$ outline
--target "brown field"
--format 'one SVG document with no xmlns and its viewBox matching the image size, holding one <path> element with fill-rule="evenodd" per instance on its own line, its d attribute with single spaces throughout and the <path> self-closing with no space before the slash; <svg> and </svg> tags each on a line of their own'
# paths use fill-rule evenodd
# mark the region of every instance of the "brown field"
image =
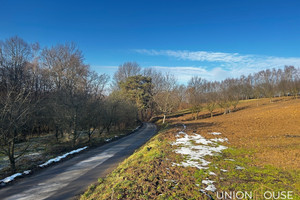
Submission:
<svg viewBox="0 0 300 200">
<path fill-rule="evenodd" d="M 174 123 L 183 123 L 187 125 L 187 130 L 192 129 L 209 138 L 211 136 L 205 133 L 215 131 L 220 132 L 229 139 L 230 145 L 236 147 L 250 149 L 255 151 L 255 165 L 262 166 L 267 165 L 271 165 L 285 169 L 300 169 L 300 100 L 298 100 L 287 98 L 278 98 L 271 104 L 268 99 L 244 101 L 240 103 L 237 108 L 239 110 L 226 115 L 221 115 L 210 118 L 201 119 L 196 121 L 192 120 L 192 114 L 186 115 L 178 118 L 170 119 Z M 206 113 L 204 111 L 201 116 L 204 117 Z M 258 100 L 259 106 L 256 105 Z"/>
</svg>

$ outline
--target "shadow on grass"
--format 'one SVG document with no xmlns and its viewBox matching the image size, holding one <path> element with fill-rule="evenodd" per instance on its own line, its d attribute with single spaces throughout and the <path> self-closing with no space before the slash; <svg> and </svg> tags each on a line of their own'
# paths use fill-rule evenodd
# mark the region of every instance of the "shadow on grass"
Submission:
<svg viewBox="0 0 300 200">
<path fill-rule="evenodd" d="M 244 107 L 239 107 L 235 109 L 230 110 L 230 112 L 226 114 L 234 113 L 248 108 L 250 107 L 248 106 L 242 106 Z M 203 119 L 211 118 L 211 117 L 210 113 L 204 113 L 206 114 L 201 114 L 198 116 L 198 120 Z M 215 117 L 219 116 L 224 115 L 224 112 L 213 112 L 213 117 Z M 183 120 L 184 121 L 193 121 L 195 120 L 194 116 L 191 117 Z"/>
</svg>

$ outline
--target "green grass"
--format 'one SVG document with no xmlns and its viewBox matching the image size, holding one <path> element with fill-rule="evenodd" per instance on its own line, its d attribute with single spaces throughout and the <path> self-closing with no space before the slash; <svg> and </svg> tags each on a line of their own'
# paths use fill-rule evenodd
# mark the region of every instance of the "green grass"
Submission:
<svg viewBox="0 0 300 200">
<path fill-rule="evenodd" d="M 119 165 L 120 166 L 104 179 L 100 179 L 97 185 L 92 185 L 81 197 L 81 199 L 99 199 L 103 200 L 108 199 L 176 199 L 186 199 L 187 197 L 190 199 L 207 199 L 207 197 L 201 193 L 195 183 L 196 178 L 200 184 L 204 175 L 193 168 L 185 168 L 172 166 L 172 156 L 176 155 L 172 150 L 169 140 L 165 137 L 165 132 L 169 128 L 164 128 L 161 132 L 138 150 L 131 156 Z"/>
<path fill-rule="evenodd" d="M 229 148 L 225 150 L 224 149 L 223 153 L 215 157 L 211 157 L 211 163 L 210 170 L 216 173 L 218 175 L 213 177 L 217 184 L 216 185 L 219 191 L 252 191 L 254 192 L 263 186 L 269 189 L 267 191 L 272 191 L 276 192 L 283 191 L 293 191 L 293 199 L 300 199 L 299 193 L 300 189 L 300 170 L 283 170 L 269 165 L 263 167 L 255 166 L 253 163 L 253 151 L 249 151 L 244 149 Z M 242 169 L 237 169 L 236 166 L 242 167 Z M 221 169 L 227 170 L 227 172 L 223 172 Z M 227 159 L 233 159 L 233 161 Z"/>
</svg>

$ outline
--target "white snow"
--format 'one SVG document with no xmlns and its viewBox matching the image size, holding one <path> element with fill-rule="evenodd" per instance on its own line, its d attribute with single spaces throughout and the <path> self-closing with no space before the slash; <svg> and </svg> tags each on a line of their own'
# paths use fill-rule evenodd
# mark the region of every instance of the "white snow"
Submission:
<svg viewBox="0 0 300 200">
<path fill-rule="evenodd" d="M 23 172 L 23 174 L 27 175 L 32 172 L 31 171 L 31 170 L 27 170 Z"/>
<path fill-rule="evenodd" d="M 220 153 L 228 147 L 219 144 L 217 143 L 228 141 L 228 138 L 221 138 L 207 139 L 199 134 L 193 133 L 191 136 L 182 131 L 181 131 L 175 136 L 177 137 L 176 141 L 170 144 L 178 146 L 174 151 L 178 154 L 181 154 L 185 156 L 185 160 L 180 163 L 173 163 L 173 166 L 194 167 L 201 169 L 207 169 L 210 162 L 203 159 L 207 156 L 214 156 L 219 153 Z M 201 189 L 206 195 L 205 191 L 209 191 L 214 192 L 217 190 L 212 180 L 207 179 L 202 181 L 202 184 L 208 185 L 203 189 Z M 208 134 L 215 135 L 222 135 L 218 132 L 212 132 Z M 214 172 L 209 172 L 209 175 L 217 176 Z M 221 171 L 226 171 L 225 169 Z"/>
<path fill-rule="evenodd" d="M 212 181 L 207 179 L 206 180 L 202 180 L 202 183 L 208 185 L 212 184 L 216 181 Z"/>
<path fill-rule="evenodd" d="M 245 169 L 245 168 L 240 166 L 236 166 L 236 169 L 239 170 Z"/>
<path fill-rule="evenodd" d="M 221 135 L 221 133 L 219 132 L 212 132 L 207 134 L 216 135 Z"/>
<path fill-rule="evenodd" d="M 14 174 L 1 180 L 0 181 L 1 182 L 6 183 L 10 182 L 16 178 L 16 177 L 21 176 L 22 176 L 22 173 L 18 173 Z"/>
<path fill-rule="evenodd" d="M 212 184 L 210 185 L 209 185 L 203 190 L 215 192 L 216 191 L 216 187 Z"/>
<path fill-rule="evenodd" d="M 211 139 L 211 141 L 218 142 L 224 142 L 229 140 L 226 138 L 213 138 L 215 139 Z"/>
<path fill-rule="evenodd" d="M 56 157 L 52 159 L 51 159 L 44 163 L 38 166 L 40 167 L 44 167 L 50 165 L 51 163 L 58 162 L 64 158 L 65 158 L 70 155 L 77 153 L 89 147 L 86 146 L 81 148 L 80 148 L 64 154 L 64 155 Z"/>
<path fill-rule="evenodd" d="M 138 126 L 134 129 L 131 131 L 135 131 L 138 130 L 141 126 L 142 125 Z"/>
<path fill-rule="evenodd" d="M 207 179 L 206 180 L 202 180 L 202 183 L 208 186 L 203 190 L 215 192 L 216 191 L 216 187 L 212 184 L 216 181 L 212 181 Z"/>
<path fill-rule="evenodd" d="M 227 148 L 227 147 L 220 145 L 213 141 L 205 138 L 202 136 L 198 134 L 189 135 L 184 132 L 179 132 L 176 137 L 181 137 L 179 136 L 183 134 L 184 136 L 180 138 L 176 139 L 177 140 L 171 144 L 174 145 L 180 146 L 174 151 L 179 154 L 186 155 L 187 159 L 179 164 L 177 163 L 173 163 L 173 165 L 180 166 L 189 167 L 187 166 L 195 167 L 199 169 L 207 169 L 207 165 L 211 162 L 206 161 L 204 158 L 206 156 L 213 156 L 217 153 L 219 153 L 223 150 Z M 193 143 L 199 144 L 201 145 L 193 145 Z"/>
<path fill-rule="evenodd" d="M 4 183 L 5 184 L 12 181 L 17 177 L 24 175 L 28 175 L 31 171 L 32 170 L 27 170 L 22 173 L 16 173 L 12 175 L 1 180 L 0 179 L 0 183 Z"/>
<path fill-rule="evenodd" d="M 168 179 L 162 179 L 166 182 L 171 182 L 176 183 L 177 181 L 176 180 Z"/>
<path fill-rule="evenodd" d="M 223 169 L 219 169 L 223 172 L 227 172 L 227 170 Z"/>
<path fill-rule="evenodd" d="M 112 140 L 112 138 L 109 138 L 105 139 L 106 142 L 108 142 Z"/>
<path fill-rule="evenodd" d="M 209 175 L 217 176 L 216 175 L 214 172 L 209 172 Z"/>
</svg>

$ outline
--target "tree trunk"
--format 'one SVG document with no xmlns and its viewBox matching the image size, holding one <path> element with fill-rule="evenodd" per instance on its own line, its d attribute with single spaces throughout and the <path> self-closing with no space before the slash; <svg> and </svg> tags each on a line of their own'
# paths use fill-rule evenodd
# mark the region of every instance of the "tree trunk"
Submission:
<svg viewBox="0 0 300 200">
<path fill-rule="evenodd" d="M 211 110 L 210 115 L 211 119 L 213 116 L 213 112 Z"/>
<path fill-rule="evenodd" d="M 92 132 L 90 128 L 89 130 L 88 137 L 88 143 L 90 144 L 92 134 L 94 133 L 95 129 L 96 128 L 93 128 Z"/>
<path fill-rule="evenodd" d="M 12 173 L 15 173 L 16 169 L 15 164 L 14 149 L 15 142 L 14 141 L 14 137 L 13 139 L 9 144 L 9 156 L 8 154 L 10 163 L 10 169 Z"/>
<path fill-rule="evenodd" d="M 61 129 L 60 128 L 61 138 L 63 138 L 63 130 Z"/>
<path fill-rule="evenodd" d="M 55 128 L 55 134 L 56 140 L 58 143 L 58 130 L 59 132 L 57 125 Z"/>
<path fill-rule="evenodd" d="M 104 125 L 101 131 L 99 131 L 99 137 L 101 135 L 106 128 Z"/>
<path fill-rule="evenodd" d="M 198 120 L 199 112 L 198 110 L 196 113 L 196 120 Z"/>
<path fill-rule="evenodd" d="M 163 121 L 163 125 L 165 123 L 166 115 L 164 113 Z"/>
<path fill-rule="evenodd" d="M 89 130 L 88 135 L 88 142 L 90 145 L 91 134 L 91 130 Z"/>
<path fill-rule="evenodd" d="M 145 121 L 144 120 L 143 110 L 140 111 L 141 121 Z"/>
<path fill-rule="evenodd" d="M 77 136 L 77 109 L 74 117 L 74 126 L 73 139 L 73 143 L 72 141 L 73 148 L 76 144 Z"/>
</svg>

